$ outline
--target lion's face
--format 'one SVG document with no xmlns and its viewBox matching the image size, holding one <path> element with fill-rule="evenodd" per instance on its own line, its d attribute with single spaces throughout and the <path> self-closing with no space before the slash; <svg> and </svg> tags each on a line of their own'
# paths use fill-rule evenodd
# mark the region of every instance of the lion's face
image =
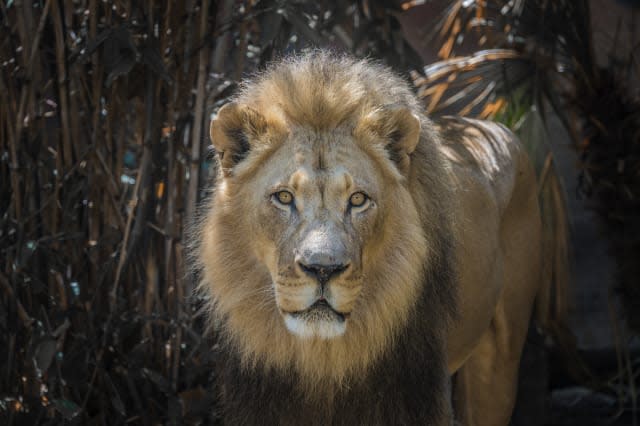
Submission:
<svg viewBox="0 0 640 426">
<path fill-rule="evenodd" d="M 272 281 L 275 302 L 288 330 L 298 336 L 331 338 L 342 335 L 349 325 L 349 317 L 356 306 L 362 289 L 366 282 L 367 247 L 375 246 L 375 231 L 382 214 L 378 201 L 383 190 L 382 178 L 371 165 L 371 160 L 354 142 L 348 133 L 337 131 L 320 135 L 308 130 L 298 128 L 291 131 L 287 141 L 271 157 L 270 164 L 275 166 L 259 170 L 252 179 L 252 212 L 257 250 L 256 255 L 268 268 Z"/>
<path fill-rule="evenodd" d="M 423 232 L 416 203 L 407 185 L 411 154 L 420 138 L 420 121 L 410 110 L 393 106 L 355 110 L 332 123 L 306 123 L 307 116 L 295 117 L 295 110 L 284 111 L 271 105 L 230 103 L 221 108 L 211 126 L 211 137 L 218 153 L 221 171 L 208 212 L 200 231 L 199 261 L 203 274 L 202 286 L 212 298 L 214 313 L 222 321 L 224 333 L 239 349 L 245 362 L 261 362 L 283 369 L 293 365 L 309 380 L 342 380 L 348 373 L 364 368 L 382 352 L 398 327 L 404 323 L 419 293 L 428 244 Z"/>
</svg>

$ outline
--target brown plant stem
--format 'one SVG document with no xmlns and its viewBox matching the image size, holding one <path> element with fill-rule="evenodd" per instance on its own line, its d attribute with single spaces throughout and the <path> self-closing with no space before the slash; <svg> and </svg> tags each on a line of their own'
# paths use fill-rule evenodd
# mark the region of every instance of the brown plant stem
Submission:
<svg viewBox="0 0 640 426">
<path fill-rule="evenodd" d="M 205 42 L 199 53 L 199 64 L 196 91 L 196 98 L 191 146 L 191 155 L 189 169 L 189 183 L 187 191 L 186 212 L 186 218 L 187 222 L 193 220 L 198 198 L 199 175 L 201 144 L 201 132 L 203 124 L 204 106 L 204 101 L 206 97 L 206 93 L 205 86 L 207 74 L 208 51 L 207 44 Z M 201 43 L 207 35 L 208 2 L 204 1 L 200 13 L 200 28 L 199 32 Z"/>
<path fill-rule="evenodd" d="M 0 274 L 0 284 L 9 298 L 14 300 L 16 304 L 18 315 L 24 326 L 26 328 L 30 330 L 33 320 L 28 314 L 24 307 L 20 301 L 16 296 L 15 292 L 8 279 L 1 271 Z"/>
<path fill-rule="evenodd" d="M 60 118 L 62 130 L 63 162 L 64 167 L 67 168 L 73 164 L 73 152 L 69 122 L 68 82 L 68 77 L 66 68 L 65 45 L 60 7 L 58 1 L 54 1 L 51 8 L 51 13 L 54 26 L 57 75 L 57 81 L 59 90 L 60 114 Z M 62 169 L 57 172 L 61 173 Z"/>
</svg>

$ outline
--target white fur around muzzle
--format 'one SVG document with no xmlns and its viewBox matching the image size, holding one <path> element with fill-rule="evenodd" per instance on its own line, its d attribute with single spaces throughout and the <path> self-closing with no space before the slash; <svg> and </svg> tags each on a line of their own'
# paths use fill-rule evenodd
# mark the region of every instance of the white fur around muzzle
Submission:
<svg viewBox="0 0 640 426">
<path fill-rule="evenodd" d="M 346 321 L 330 320 L 321 320 L 309 321 L 302 318 L 297 318 L 287 313 L 284 317 L 285 324 L 288 330 L 295 335 L 304 338 L 309 338 L 316 337 L 324 339 L 332 339 L 343 335 L 346 330 Z"/>
</svg>

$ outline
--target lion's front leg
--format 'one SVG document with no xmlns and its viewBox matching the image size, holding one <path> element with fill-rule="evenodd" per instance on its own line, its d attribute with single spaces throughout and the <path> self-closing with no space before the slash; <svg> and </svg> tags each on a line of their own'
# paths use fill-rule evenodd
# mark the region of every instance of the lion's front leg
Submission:
<svg viewBox="0 0 640 426">
<path fill-rule="evenodd" d="M 497 266 L 500 275 L 501 289 L 489 326 L 482 332 L 479 342 L 471 351 L 469 356 L 457 373 L 454 385 L 454 407 L 457 419 L 467 426 L 508 426 L 517 396 L 518 372 L 522 351 L 527 335 L 532 309 L 542 280 L 541 229 L 534 174 L 531 168 L 523 160 L 509 204 L 503 212 L 500 227 Z M 468 302 L 468 309 L 483 309 L 472 302 Z M 488 286 L 485 282 L 475 282 L 476 288 Z"/>
<path fill-rule="evenodd" d="M 518 379 L 518 368 L 520 361 L 521 344 L 518 350 L 508 351 L 511 353 L 504 353 L 498 350 L 497 341 L 500 337 L 496 326 L 492 324 L 485 334 L 471 356 L 455 375 L 453 389 L 453 401 L 456 423 L 465 426 L 508 426 L 515 403 Z"/>
<path fill-rule="evenodd" d="M 508 426 L 517 397 L 518 373 L 522 351 L 525 343 L 539 279 L 539 258 L 536 251 L 528 257 L 519 252 L 512 240 L 502 244 L 508 254 L 508 262 L 505 262 L 504 278 L 505 286 L 496 306 L 493 318 L 469 357 L 456 374 L 454 385 L 454 409 L 457 421 L 466 426 Z"/>
</svg>

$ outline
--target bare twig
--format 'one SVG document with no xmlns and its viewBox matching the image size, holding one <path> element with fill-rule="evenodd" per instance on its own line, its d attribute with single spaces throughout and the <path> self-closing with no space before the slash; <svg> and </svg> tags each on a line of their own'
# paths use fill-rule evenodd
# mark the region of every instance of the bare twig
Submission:
<svg viewBox="0 0 640 426">
<path fill-rule="evenodd" d="M 136 210 L 138 203 L 138 196 L 137 196 L 140 185 L 141 179 L 137 179 L 135 185 L 132 198 L 129 202 L 129 211 L 125 228 L 123 242 L 120 251 L 119 259 L 117 267 L 114 282 L 110 294 L 110 311 L 114 313 L 117 299 L 117 293 L 123 268 L 128 254 L 130 233 L 135 215 Z"/>
<path fill-rule="evenodd" d="M 17 147 L 19 140 L 22 127 L 22 120 L 18 118 L 15 132 L 9 132 L 9 143 L 11 163 L 11 180 L 12 186 L 15 218 L 18 219 L 22 216 L 22 192 L 20 188 L 19 163 Z M 26 104 L 27 94 L 27 88 L 25 87 L 22 92 L 17 117 L 22 117 L 24 113 L 24 109 Z M 5 93 L 6 87 L 1 78 L 0 81 L 0 90 Z"/>
<path fill-rule="evenodd" d="M 0 271 L 0 284 L 5 291 L 9 298 L 13 299 L 15 301 L 19 317 L 25 327 L 30 330 L 33 319 L 29 316 L 24 307 L 20 301 L 17 297 L 7 277 Z"/>
<path fill-rule="evenodd" d="M 235 80 L 240 80 L 243 74 L 249 39 L 249 27 L 250 21 L 244 18 L 241 22 L 239 37 L 240 42 L 238 47 L 235 52 L 235 71 L 233 76 Z M 253 0 L 247 0 L 244 2 L 245 6 L 245 16 L 251 13 L 253 5 Z"/>
<path fill-rule="evenodd" d="M 205 86 L 207 74 L 208 50 L 205 44 L 200 51 L 199 60 L 198 76 L 196 92 L 196 99 L 191 147 L 191 156 L 189 168 L 189 183 L 186 201 L 186 220 L 189 221 L 193 219 L 198 197 L 199 177 L 201 142 L 201 132 L 203 124 L 204 106 L 204 102 L 206 98 L 206 93 Z M 208 2 L 203 2 L 201 11 L 200 30 L 199 35 L 202 40 L 206 37 L 207 31 Z"/>
<path fill-rule="evenodd" d="M 28 73 L 31 77 L 33 75 L 34 65 L 36 61 L 36 57 L 39 50 L 38 49 L 44 28 L 51 4 L 51 0 L 47 0 L 43 9 L 38 26 L 36 32 L 35 36 L 31 45 L 30 55 L 28 65 Z"/>
<path fill-rule="evenodd" d="M 54 1 L 51 8 L 51 13 L 54 25 L 54 29 L 56 48 L 57 82 L 59 87 L 60 117 L 62 125 L 62 135 L 64 158 L 63 163 L 66 166 L 73 164 L 73 152 L 69 122 L 68 82 L 65 53 L 65 44 L 62 24 L 62 20 L 59 2 Z"/>
</svg>

